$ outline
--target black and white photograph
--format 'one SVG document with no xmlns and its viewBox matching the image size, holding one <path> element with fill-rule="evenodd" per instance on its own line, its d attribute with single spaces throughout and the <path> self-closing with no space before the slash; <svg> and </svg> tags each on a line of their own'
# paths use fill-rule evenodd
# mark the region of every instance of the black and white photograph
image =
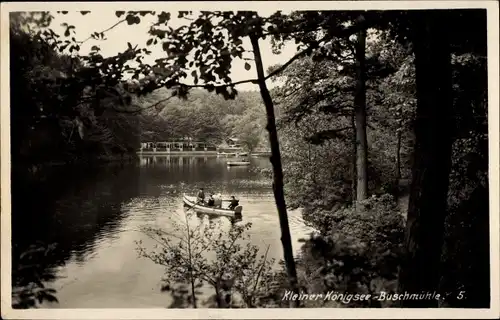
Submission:
<svg viewBox="0 0 500 320">
<path fill-rule="evenodd" d="M 110 319 L 225 318 L 229 319 L 444 318 L 499 318 L 499 174 L 498 1 L 315 1 L 187 2 L 2 3 L 1 94 L 1 312 L 4 319 Z"/>
</svg>

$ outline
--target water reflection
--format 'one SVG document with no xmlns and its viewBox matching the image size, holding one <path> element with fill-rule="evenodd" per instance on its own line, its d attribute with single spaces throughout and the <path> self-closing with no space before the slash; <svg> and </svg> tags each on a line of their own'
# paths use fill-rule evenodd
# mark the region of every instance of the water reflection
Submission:
<svg viewBox="0 0 500 320">
<path fill-rule="evenodd" d="M 99 246 L 99 240 L 105 235 L 111 237 L 120 224 L 122 216 L 121 203 L 138 194 L 138 168 L 134 167 L 110 166 L 102 168 L 57 168 L 47 169 L 31 179 L 13 173 L 12 182 L 12 241 L 13 285 L 21 287 L 30 283 L 53 278 L 57 268 L 63 265 L 69 260 L 73 260 L 77 263 L 83 264 L 93 249 Z M 34 254 L 25 254 L 33 250 Z M 43 275 L 39 280 L 36 275 Z"/>
<path fill-rule="evenodd" d="M 28 185 L 20 179 L 13 181 L 13 279 L 15 284 L 22 285 L 32 272 L 20 271 L 23 263 L 19 257 L 30 245 L 45 246 L 55 244 L 52 253 L 39 255 L 36 259 L 37 274 L 48 273 L 53 276 L 45 279 L 57 292 L 59 303 L 45 307 L 78 308 L 166 307 L 172 305 L 173 299 L 161 292 L 162 268 L 147 260 L 138 258 L 135 241 L 147 239 L 139 230 L 147 225 L 169 230 L 172 219 L 180 221 L 184 218 L 182 192 L 193 193 L 200 187 L 227 195 L 236 195 L 243 205 L 243 220 L 253 224 L 250 234 L 253 243 L 261 248 L 271 245 L 270 258 L 282 258 L 279 224 L 270 182 L 257 175 L 248 167 L 226 169 L 225 159 L 202 156 L 186 157 L 172 156 L 156 157 L 142 157 L 136 164 L 121 166 L 110 166 L 94 170 L 76 168 L 54 171 Z M 310 231 L 304 225 L 299 212 L 291 212 L 289 217 L 292 236 L 295 241 Z M 267 158 L 252 158 L 252 167 L 264 167 L 270 165 Z"/>
<path fill-rule="evenodd" d="M 189 156 L 165 155 L 167 156 L 141 156 L 140 161 L 141 166 L 148 166 L 163 165 L 161 164 L 168 165 L 191 166 L 196 165 L 200 163 L 206 163 L 209 158 L 208 156 L 195 156 L 197 155 Z M 216 156 L 211 156 L 210 158 L 214 158 Z"/>
</svg>

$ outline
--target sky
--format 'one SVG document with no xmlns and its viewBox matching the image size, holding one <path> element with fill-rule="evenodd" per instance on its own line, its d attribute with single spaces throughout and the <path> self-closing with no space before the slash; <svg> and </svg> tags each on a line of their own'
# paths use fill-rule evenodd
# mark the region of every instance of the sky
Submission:
<svg viewBox="0 0 500 320">
<path fill-rule="evenodd" d="M 92 46 L 97 45 L 101 47 L 101 53 L 104 57 L 114 55 L 127 49 L 127 42 L 129 42 L 134 46 L 146 48 L 146 43 L 149 38 L 148 32 L 150 25 L 154 22 L 156 17 L 148 16 L 142 18 L 140 25 L 129 25 L 126 23 L 122 23 L 105 33 L 107 40 L 97 40 L 91 39 L 87 41 L 81 46 L 80 54 L 87 54 Z M 70 11 L 64 15 L 53 12 L 55 18 L 52 22 L 50 27 L 57 33 L 62 35 L 66 29 L 60 24 L 65 23 L 75 26 L 76 35 L 73 36 L 78 40 L 86 40 L 93 32 L 100 32 L 107 29 L 112 26 L 124 17 L 117 18 L 114 11 L 94 11 L 82 16 L 78 11 Z M 265 71 L 270 66 L 287 62 L 291 57 L 297 53 L 295 45 L 290 44 L 283 49 L 281 54 L 277 55 L 272 53 L 271 46 L 269 38 L 260 41 L 261 48 L 261 53 Z M 254 79 L 257 77 L 255 68 L 252 61 L 247 61 L 253 66 L 249 71 L 245 70 L 244 65 L 245 61 L 236 58 L 233 62 L 231 70 L 231 77 L 234 82 L 249 79 Z M 164 56 L 160 43 L 159 45 L 147 47 L 152 53 L 145 62 L 154 64 L 154 60 Z M 177 12 L 171 12 L 171 20 L 169 24 L 173 29 L 191 21 L 177 18 Z M 237 86 L 237 90 L 258 90 L 257 85 L 248 83 Z M 273 10 L 258 10 L 260 16 L 267 16 L 275 12 Z M 243 45 L 246 49 L 251 50 L 251 46 L 249 40 L 245 39 Z M 274 84 L 268 80 L 268 85 L 271 89 Z M 185 83 L 192 83 L 192 79 L 187 79 Z"/>
</svg>

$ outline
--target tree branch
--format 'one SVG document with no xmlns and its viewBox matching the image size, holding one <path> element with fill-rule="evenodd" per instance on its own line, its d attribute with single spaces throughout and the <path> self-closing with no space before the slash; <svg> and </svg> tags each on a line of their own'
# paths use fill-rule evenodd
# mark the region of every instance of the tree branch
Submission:
<svg viewBox="0 0 500 320">
<path fill-rule="evenodd" d="M 312 45 L 298 53 L 294 56 L 288 61 L 284 64 L 277 68 L 266 76 L 264 79 L 265 81 L 279 73 L 286 69 L 289 65 L 299 58 L 306 54 L 310 52 L 322 41 L 327 37 L 325 36 L 313 45 Z"/>
<path fill-rule="evenodd" d="M 111 30 L 120 24 L 126 21 L 126 19 L 122 19 L 110 27 L 98 33 L 102 34 L 106 32 Z M 89 40 L 93 38 L 94 37 L 90 36 L 89 37 L 82 41 L 81 41 L 76 42 L 82 44 Z"/>
<path fill-rule="evenodd" d="M 119 109 L 118 109 L 113 106 L 113 109 L 118 112 L 128 113 L 132 114 L 139 113 L 145 110 L 157 107 L 159 105 L 162 103 L 167 101 L 176 96 L 172 94 L 169 97 L 162 99 L 151 105 L 143 108 L 139 108 L 135 110 Z"/>
<path fill-rule="evenodd" d="M 314 28 L 310 28 L 309 30 L 289 31 L 277 30 L 270 32 L 264 32 L 263 31 L 262 36 L 273 36 L 286 34 L 287 35 L 292 35 L 298 33 L 302 33 L 313 32 L 322 30 L 322 27 L 318 27 Z"/>
<path fill-rule="evenodd" d="M 267 262 L 267 257 L 270 246 L 271 245 L 268 245 L 264 256 L 263 261 L 261 265 L 257 274 L 257 277 L 253 287 L 252 294 L 254 295 L 257 288 L 259 282 L 260 276 L 264 267 Z"/>
<path fill-rule="evenodd" d="M 241 84 L 247 83 L 251 83 L 258 84 L 258 79 L 246 79 L 248 80 L 243 80 L 226 84 L 217 84 L 219 85 L 211 84 L 191 85 L 180 83 L 177 84 L 177 85 L 186 87 L 191 88 L 207 88 L 211 87 L 216 88 L 222 88 L 234 86 Z"/>
<path fill-rule="evenodd" d="M 359 24 L 343 29 L 338 30 L 336 33 L 326 35 L 320 39 L 316 41 L 306 49 L 305 49 L 298 53 L 294 56 L 287 62 L 281 66 L 276 69 L 264 78 L 266 80 L 281 72 L 289 66 L 292 62 L 305 55 L 309 53 L 319 45 L 323 41 L 330 38 L 336 37 L 338 38 L 343 37 L 347 37 L 355 33 L 361 29 L 366 29 L 370 27 L 365 23 L 359 23 Z"/>
<path fill-rule="evenodd" d="M 246 79 L 248 80 L 243 80 L 226 84 L 201 84 L 193 85 L 182 83 L 176 83 L 175 86 L 183 86 L 189 88 L 223 88 L 235 86 L 241 84 L 249 83 L 258 84 L 258 79 Z M 278 73 L 283 71 L 287 67 L 294 61 L 304 55 L 308 49 L 305 49 L 293 57 L 286 63 L 266 76 L 264 80 L 267 80 Z M 165 86 L 163 84 L 157 88 Z"/>
<path fill-rule="evenodd" d="M 349 36 L 355 33 L 361 29 L 366 29 L 370 27 L 365 23 L 361 23 L 344 29 L 340 29 L 335 33 L 331 33 L 326 35 L 320 39 L 316 41 L 307 48 L 303 50 L 295 55 L 284 64 L 279 67 L 264 77 L 264 81 L 265 81 L 283 71 L 291 64 L 296 60 L 305 55 L 309 53 L 313 50 L 318 47 L 321 42 L 329 38 L 336 37 L 344 37 Z M 240 84 L 249 83 L 258 84 L 260 80 L 256 79 L 246 79 L 248 80 L 243 80 L 226 84 L 206 84 L 192 85 L 181 83 L 176 83 L 172 86 L 183 86 L 187 88 L 223 88 L 232 87 Z M 125 20 L 123 20 L 102 32 L 108 31 Z M 146 108 L 146 109 L 154 107 L 156 104 L 151 106 Z M 133 111 L 134 112 L 139 112 L 144 109 Z M 165 85 L 163 84 L 156 89 L 163 87 Z M 162 100 L 157 103 L 163 102 Z"/>
</svg>

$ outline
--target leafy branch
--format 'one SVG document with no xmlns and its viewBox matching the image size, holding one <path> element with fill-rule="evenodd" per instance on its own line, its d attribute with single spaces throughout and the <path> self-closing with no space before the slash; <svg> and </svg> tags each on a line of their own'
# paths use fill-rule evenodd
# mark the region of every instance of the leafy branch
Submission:
<svg viewBox="0 0 500 320">
<path fill-rule="evenodd" d="M 88 41 L 88 40 L 95 39 L 96 37 L 96 35 L 98 35 L 102 38 L 104 38 L 104 33 L 105 33 L 113 29 L 124 22 L 128 21 L 125 19 L 121 19 L 123 20 L 120 20 L 111 26 L 106 29 L 99 32 L 96 32 L 84 40 L 78 41 L 76 42 L 82 44 Z"/>
</svg>

